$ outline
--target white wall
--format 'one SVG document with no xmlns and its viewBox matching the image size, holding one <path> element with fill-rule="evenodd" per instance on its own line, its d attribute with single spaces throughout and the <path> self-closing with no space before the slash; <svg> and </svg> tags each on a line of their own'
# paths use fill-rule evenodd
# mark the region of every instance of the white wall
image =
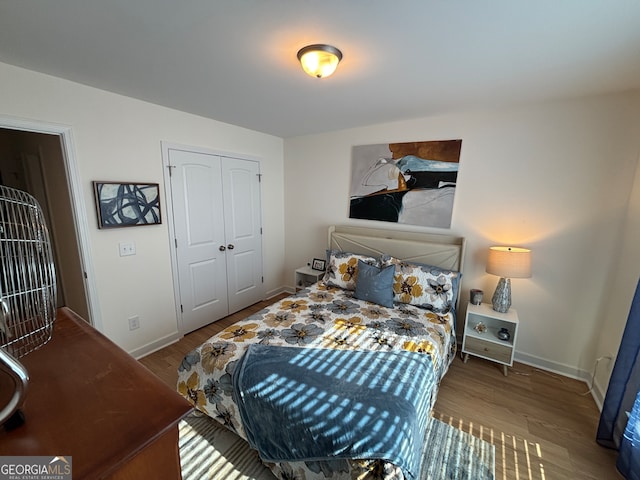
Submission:
<svg viewBox="0 0 640 480">
<path fill-rule="evenodd" d="M 524 106 L 510 110 L 431 117 L 302 137 L 285 140 L 286 226 L 287 271 L 324 254 L 327 225 L 343 223 L 461 235 L 468 241 L 462 292 L 465 303 L 470 288 L 482 288 L 489 299 L 499 278 L 484 273 L 487 249 L 491 244 L 508 244 L 532 248 L 533 278 L 512 280 L 512 300 L 521 320 L 516 359 L 555 371 L 585 379 L 590 378 L 596 353 L 596 344 L 604 323 L 613 320 L 601 317 L 609 294 L 610 280 L 632 186 L 640 142 L 640 93 Z M 462 138 L 460 166 L 451 230 L 441 230 L 348 219 L 351 149 L 353 145 Z"/>
<path fill-rule="evenodd" d="M 259 157 L 261 162 L 264 233 L 264 262 L 265 290 L 269 295 L 280 291 L 284 281 L 283 152 L 282 139 L 147 103 L 23 69 L 0 63 L 0 116 L 71 126 L 83 197 L 86 207 L 90 246 L 98 293 L 99 315 L 104 333 L 127 351 L 139 355 L 177 336 L 177 331 L 166 216 L 163 225 L 107 230 L 98 230 L 91 181 L 96 180 L 158 182 L 163 190 L 163 172 L 160 141 L 164 141 Z M 134 241 L 138 254 L 128 257 L 119 257 L 117 244 L 122 241 Z M 140 329 L 129 332 L 127 318 L 134 315 L 140 316 Z M 166 211 L 166 194 L 161 190 L 162 208 Z"/>
<path fill-rule="evenodd" d="M 613 266 L 607 291 L 606 299 L 601 308 L 599 317 L 603 320 L 596 351 L 596 356 L 601 359 L 596 370 L 597 374 L 594 379 L 594 396 L 599 405 L 602 404 L 609 380 L 610 375 L 618 350 L 635 290 L 640 276 L 640 161 L 635 173 L 635 178 L 628 205 L 625 226 L 617 251 L 617 260 Z M 636 131 L 640 133 L 640 126 Z M 605 357 L 611 357 L 610 361 Z"/>
</svg>

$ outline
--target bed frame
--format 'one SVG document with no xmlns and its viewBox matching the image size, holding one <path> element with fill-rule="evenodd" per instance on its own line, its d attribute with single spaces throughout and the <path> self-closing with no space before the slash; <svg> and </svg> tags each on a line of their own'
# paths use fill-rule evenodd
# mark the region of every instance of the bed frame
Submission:
<svg viewBox="0 0 640 480">
<path fill-rule="evenodd" d="M 379 229 L 343 225 L 339 226 L 330 226 L 328 232 L 328 248 L 378 257 L 383 254 L 388 254 L 405 261 L 426 264 L 460 272 L 462 275 L 465 249 L 465 238 L 449 235 Z M 456 301 L 456 308 L 459 307 L 460 288 L 458 290 L 458 297 Z"/>
</svg>

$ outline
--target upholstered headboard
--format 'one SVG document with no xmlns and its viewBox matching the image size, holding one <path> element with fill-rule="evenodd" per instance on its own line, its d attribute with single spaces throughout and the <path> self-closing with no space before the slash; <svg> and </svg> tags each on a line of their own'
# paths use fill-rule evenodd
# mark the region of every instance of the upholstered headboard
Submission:
<svg viewBox="0 0 640 480">
<path fill-rule="evenodd" d="M 388 254 L 403 260 L 437 266 L 446 269 L 458 271 L 462 273 L 465 247 L 465 238 L 447 235 L 400 231 L 349 226 L 329 226 L 329 248 L 356 253 L 367 254 L 377 257 L 383 254 Z"/>
<path fill-rule="evenodd" d="M 328 231 L 329 241 L 329 248 L 349 252 L 370 255 L 376 257 L 387 254 L 408 262 L 414 262 L 431 265 L 462 273 L 465 248 L 465 239 L 461 237 L 439 234 L 433 234 L 349 226 L 330 226 Z M 455 304 L 457 310 L 459 306 L 461 289 L 458 289 L 458 297 Z"/>
</svg>

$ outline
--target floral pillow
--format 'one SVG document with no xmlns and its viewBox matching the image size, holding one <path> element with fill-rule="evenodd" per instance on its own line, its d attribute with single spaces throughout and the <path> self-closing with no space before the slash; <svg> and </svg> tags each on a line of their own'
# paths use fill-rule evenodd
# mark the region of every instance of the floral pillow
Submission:
<svg viewBox="0 0 640 480">
<path fill-rule="evenodd" d="M 366 263 L 372 265 L 378 265 L 378 260 L 374 257 L 336 250 L 327 250 L 327 263 L 326 272 L 323 279 L 326 284 L 348 290 L 355 290 L 358 273 L 358 259 Z"/>
<path fill-rule="evenodd" d="M 409 263 L 390 256 L 386 255 L 381 258 L 381 265 L 396 265 L 393 287 L 394 293 L 394 301 L 413 305 L 429 309 L 437 313 L 445 313 L 455 308 L 458 291 L 458 286 L 461 274 L 457 272 L 443 269 L 438 267 L 416 263 Z"/>
</svg>

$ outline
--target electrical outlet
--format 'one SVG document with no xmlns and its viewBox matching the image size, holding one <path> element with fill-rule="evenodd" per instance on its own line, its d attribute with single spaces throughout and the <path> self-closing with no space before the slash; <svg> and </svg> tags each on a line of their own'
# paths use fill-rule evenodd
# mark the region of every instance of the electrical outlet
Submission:
<svg viewBox="0 0 640 480">
<path fill-rule="evenodd" d="M 129 325 L 129 330 L 134 330 L 139 328 L 140 327 L 139 318 L 138 316 L 133 316 L 128 319 Z"/>
</svg>

